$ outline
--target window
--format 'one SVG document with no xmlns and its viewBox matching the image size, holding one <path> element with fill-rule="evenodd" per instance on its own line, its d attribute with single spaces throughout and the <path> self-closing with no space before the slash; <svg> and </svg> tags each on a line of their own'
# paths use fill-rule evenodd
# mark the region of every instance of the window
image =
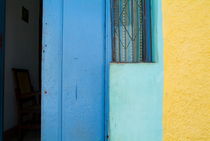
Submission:
<svg viewBox="0 0 210 141">
<path fill-rule="evenodd" d="M 114 62 L 123 63 L 131 63 L 148 62 L 152 62 L 152 56 L 151 23 L 151 5 L 150 0 L 112 0 L 112 18 L 113 46 L 113 60 Z"/>
</svg>

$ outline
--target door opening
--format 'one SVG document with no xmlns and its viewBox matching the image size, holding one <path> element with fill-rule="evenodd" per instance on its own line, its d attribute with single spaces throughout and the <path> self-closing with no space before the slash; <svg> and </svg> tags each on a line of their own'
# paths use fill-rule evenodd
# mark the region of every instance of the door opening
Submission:
<svg viewBox="0 0 210 141">
<path fill-rule="evenodd" d="M 2 84 L 4 88 L 4 92 L 3 119 L 3 131 L 4 141 L 41 141 L 41 81 L 41 73 L 42 51 L 42 0 L 24 0 L 20 1 L 6 0 L 5 15 L 5 34 L 4 65 L 4 84 Z"/>
</svg>

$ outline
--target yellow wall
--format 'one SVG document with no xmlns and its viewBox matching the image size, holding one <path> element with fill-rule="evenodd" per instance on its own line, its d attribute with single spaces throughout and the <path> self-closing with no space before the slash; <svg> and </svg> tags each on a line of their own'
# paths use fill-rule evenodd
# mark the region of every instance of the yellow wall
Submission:
<svg viewBox="0 0 210 141">
<path fill-rule="evenodd" d="M 164 72 L 165 70 L 164 87 L 164 141 L 210 141 L 210 0 L 163 0 L 163 19 L 164 41 L 164 59 L 165 63 Z"/>
</svg>

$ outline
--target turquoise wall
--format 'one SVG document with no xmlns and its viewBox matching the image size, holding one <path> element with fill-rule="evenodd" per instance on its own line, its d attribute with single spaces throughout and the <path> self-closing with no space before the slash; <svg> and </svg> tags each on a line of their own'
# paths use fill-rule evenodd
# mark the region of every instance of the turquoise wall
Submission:
<svg viewBox="0 0 210 141">
<path fill-rule="evenodd" d="M 110 66 L 110 91 L 109 96 L 110 100 L 109 127 L 110 141 L 162 141 L 162 114 L 163 82 L 163 52 L 162 29 L 162 16 L 161 1 L 153 0 L 152 3 L 153 41 L 154 55 L 155 63 L 148 63 L 126 64 L 120 64 L 112 63 Z"/>
</svg>

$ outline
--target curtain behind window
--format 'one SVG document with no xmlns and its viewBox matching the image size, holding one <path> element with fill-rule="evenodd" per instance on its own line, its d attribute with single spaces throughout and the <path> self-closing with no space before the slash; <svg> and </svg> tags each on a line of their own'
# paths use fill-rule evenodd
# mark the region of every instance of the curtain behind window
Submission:
<svg viewBox="0 0 210 141">
<path fill-rule="evenodd" d="M 150 8 L 150 0 L 113 0 L 112 7 L 113 5 L 113 14 L 112 18 L 113 24 L 113 61 L 116 62 L 134 63 L 141 62 L 150 62 L 151 56 L 151 54 L 149 60 L 147 54 L 151 53 L 150 35 L 151 34 L 147 35 L 150 31 L 151 26 L 150 25 L 146 19 L 150 19 L 150 16 L 147 11 L 149 7 Z M 147 8 L 146 4 L 149 5 Z"/>
</svg>

